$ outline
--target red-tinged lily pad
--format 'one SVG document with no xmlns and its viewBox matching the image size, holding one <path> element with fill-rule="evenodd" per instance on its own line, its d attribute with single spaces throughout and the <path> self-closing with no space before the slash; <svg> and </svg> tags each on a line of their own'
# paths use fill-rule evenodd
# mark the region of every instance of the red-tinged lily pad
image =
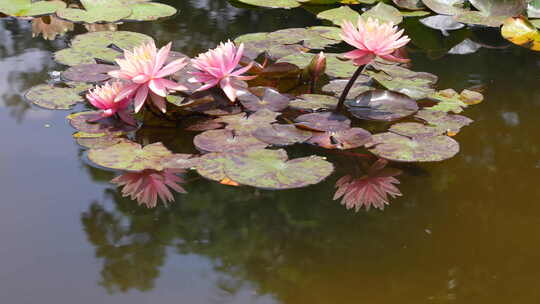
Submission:
<svg viewBox="0 0 540 304">
<path fill-rule="evenodd" d="M 117 134 L 123 134 L 137 130 L 137 128 L 133 126 L 127 124 L 123 122 L 119 119 L 115 119 L 111 117 L 102 119 L 100 119 L 100 113 L 96 111 L 89 111 L 85 112 L 80 112 L 72 114 L 66 117 L 69 121 L 72 127 L 83 133 L 88 134 L 100 134 L 104 135 Z M 94 137 L 98 135 L 92 136 Z"/>
<path fill-rule="evenodd" d="M 263 109 L 249 115 L 245 113 L 219 117 L 214 121 L 223 123 L 227 124 L 226 129 L 235 131 L 237 135 L 251 135 L 251 131 L 252 132 L 261 127 L 269 126 L 271 123 L 275 122 L 280 113 L 275 112 L 265 109 Z"/>
<path fill-rule="evenodd" d="M 224 123 L 220 123 L 215 121 L 215 119 L 206 117 L 201 117 L 203 118 L 189 118 L 183 119 L 182 124 L 184 127 L 185 125 L 184 130 L 191 131 L 205 131 L 209 130 L 220 129 L 224 127 L 225 125 Z"/>
<path fill-rule="evenodd" d="M 207 179 L 215 181 L 220 182 L 224 180 L 231 180 L 225 173 L 225 167 L 224 169 L 225 163 L 232 161 L 227 157 L 231 154 L 228 153 L 209 153 L 205 154 L 198 158 L 195 168 L 198 174 Z"/>
<path fill-rule="evenodd" d="M 160 171 L 165 169 L 161 162 L 164 158 L 172 156 L 172 153 L 161 143 L 156 143 L 148 145 L 144 147 L 134 142 L 124 142 L 102 149 L 90 149 L 88 152 L 88 156 L 89 160 L 100 166 L 112 169 L 131 171 L 141 171 L 147 169 L 152 169 Z"/>
<path fill-rule="evenodd" d="M 67 110 L 72 108 L 76 104 L 85 100 L 82 96 L 83 92 L 91 88 L 92 86 L 86 84 L 79 83 L 75 84 L 71 84 L 69 87 L 56 87 L 52 85 L 39 85 L 32 88 L 26 92 L 25 97 L 26 99 L 34 104 L 47 109 L 58 110 Z"/>
<path fill-rule="evenodd" d="M 393 121 L 412 115 L 418 111 L 418 106 L 416 101 L 403 94 L 395 92 L 383 90 L 373 90 L 363 93 L 354 100 L 349 100 L 346 104 L 351 114 L 359 119 L 363 119 L 381 121 Z"/>
<path fill-rule="evenodd" d="M 361 128 L 351 128 L 346 130 L 334 132 L 315 132 L 311 138 L 308 142 L 311 144 L 319 146 L 328 149 L 338 149 L 343 150 L 356 148 L 364 146 L 371 138 L 371 133 Z"/>
<path fill-rule="evenodd" d="M 224 164 L 226 176 L 238 183 L 264 189 L 273 189 L 271 190 L 299 188 L 319 183 L 329 176 L 334 170 L 333 165 L 322 157 L 316 156 L 311 156 L 289 160 L 285 150 L 275 150 L 259 149 L 229 156 L 230 160 Z"/>
<path fill-rule="evenodd" d="M 297 126 L 306 129 L 314 131 L 325 132 L 334 132 L 346 130 L 350 128 L 351 121 L 343 115 L 331 112 L 325 112 L 323 113 L 316 113 L 306 114 L 298 116 L 295 120 Z"/>
<path fill-rule="evenodd" d="M 285 146 L 304 142 L 312 136 L 311 132 L 303 130 L 297 128 L 293 125 L 272 124 L 271 126 L 267 127 L 263 127 L 256 130 L 252 132 L 252 135 L 259 140 L 265 142 L 269 144 L 280 146 Z"/>
<path fill-rule="evenodd" d="M 237 134 L 232 130 L 218 129 L 220 130 L 209 130 L 195 136 L 193 143 L 200 150 L 206 152 L 239 152 L 253 148 L 264 148 L 268 146 L 268 144 L 259 140 L 253 136 L 245 134 L 241 135 Z"/>
<path fill-rule="evenodd" d="M 369 77 L 360 75 L 359 79 L 354 83 L 349 92 L 346 98 L 351 99 L 356 97 L 361 94 L 365 92 L 373 89 L 372 87 L 365 85 L 369 81 Z M 334 94 L 336 96 L 340 96 L 344 90 L 346 86 L 349 81 L 348 79 L 338 79 L 330 81 L 330 82 L 321 88 L 325 92 Z"/>
<path fill-rule="evenodd" d="M 455 115 L 449 114 L 445 112 L 440 111 L 436 111 L 424 109 L 419 112 L 414 116 L 423 120 L 429 124 L 443 131 L 441 133 L 446 133 L 450 135 L 454 135 L 458 133 L 462 127 L 469 125 L 474 121 L 467 117 L 460 115 Z"/>
<path fill-rule="evenodd" d="M 459 144 L 451 138 L 443 135 L 439 136 L 427 137 L 411 138 L 388 132 L 373 135 L 371 139 L 366 145 L 370 152 L 382 158 L 394 161 L 403 162 L 430 162 L 446 160 L 456 155 L 459 151 Z"/>
<path fill-rule="evenodd" d="M 413 122 L 404 122 L 395 124 L 390 127 L 389 132 L 395 133 L 401 135 L 413 138 L 424 137 L 431 137 L 446 134 L 443 130 L 434 126 L 426 125 L 421 123 Z"/>
<path fill-rule="evenodd" d="M 119 137 L 113 134 L 103 135 L 105 136 L 91 137 L 75 137 L 76 143 L 85 148 L 92 149 L 101 149 L 115 145 L 122 142 L 128 142 L 128 140 L 122 137 Z"/>
<path fill-rule="evenodd" d="M 289 104 L 290 98 L 280 93 L 276 90 L 272 88 L 264 87 L 254 87 L 247 90 L 240 91 L 238 95 L 238 99 L 240 102 L 247 110 L 255 112 L 260 110 L 265 109 L 276 112 L 280 111 L 286 108 Z"/>
<path fill-rule="evenodd" d="M 120 68 L 117 66 L 101 64 L 84 64 L 71 67 L 62 73 L 62 78 L 68 81 L 84 82 L 89 83 L 97 83 L 105 81 L 111 78 L 107 73 L 114 70 L 118 70 Z"/>
<path fill-rule="evenodd" d="M 338 103 L 338 99 L 335 97 L 326 95 L 314 94 L 304 94 L 299 96 L 294 100 L 290 102 L 289 107 L 296 110 L 312 112 L 325 109 L 328 110 L 334 110 Z"/>
<path fill-rule="evenodd" d="M 193 168 L 197 166 L 200 159 L 191 154 L 185 154 L 175 153 L 170 156 L 163 158 L 161 162 L 164 168 L 171 169 L 189 169 Z"/>
</svg>

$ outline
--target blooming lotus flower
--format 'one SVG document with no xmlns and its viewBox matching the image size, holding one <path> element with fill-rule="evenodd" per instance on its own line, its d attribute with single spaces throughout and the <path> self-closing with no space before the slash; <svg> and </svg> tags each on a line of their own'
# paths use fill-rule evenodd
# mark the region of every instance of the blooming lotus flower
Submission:
<svg viewBox="0 0 540 304">
<path fill-rule="evenodd" d="M 124 55 L 125 59 L 117 59 L 116 61 L 121 69 L 109 72 L 111 77 L 132 81 L 130 85 L 126 86 L 116 100 L 117 102 L 128 96 L 133 95 L 135 112 L 139 112 L 149 95 L 154 105 L 164 113 L 166 112 L 166 105 L 165 98 L 169 90 L 177 90 L 175 91 L 188 90 L 185 86 L 164 78 L 182 69 L 187 64 L 184 58 L 176 60 L 164 66 L 170 52 L 171 46 L 171 42 L 158 51 L 153 41 L 145 45 L 136 48 L 132 51 L 125 51 Z"/>
<path fill-rule="evenodd" d="M 396 56 L 395 51 L 407 44 L 410 40 L 407 35 L 402 36 L 403 30 L 398 30 L 398 28 L 391 23 L 379 23 L 378 19 L 368 17 L 367 22 L 362 18 L 358 18 L 357 29 L 350 21 L 343 21 L 342 26 L 342 32 L 341 36 L 343 40 L 358 49 L 344 54 L 345 57 L 352 60 L 355 65 L 364 65 L 370 62 L 377 56 L 389 61 L 406 62 L 407 60 Z"/>
<path fill-rule="evenodd" d="M 132 199 L 137 201 L 139 205 L 143 204 L 150 208 L 156 207 L 158 198 L 165 204 L 174 201 L 174 197 L 169 188 L 170 188 L 180 193 L 187 193 L 179 184 L 184 182 L 184 180 L 175 174 L 184 171 L 169 169 L 161 171 L 149 169 L 138 172 L 131 172 L 125 173 L 113 179 L 111 182 L 123 187 L 122 194 L 125 197 L 129 196 Z"/>
<path fill-rule="evenodd" d="M 243 43 L 237 48 L 233 42 L 229 41 L 225 43 L 222 43 L 216 48 L 199 55 L 194 59 L 192 59 L 192 64 L 199 72 L 192 72 L 193 77 L 191 81 L 204 83 L 205 84 L 196 91 L 201 91 L 209 89 L 215 86 L 219 85 L 226 95 L 231 101 L 235 101 L 237 96 L 238 87 L 234 83 L 235 80 L 249 80 L 255 78 L 255 76 L 241 76 L 252 67 L 252 63 L 245 67 L 235 70 L 237 67 L 242 57 L 244 49 Z"/>
<path fill-rule="evenodd" d="M 135 121 L 129 112 L 128 107 L 131 100 L 131 96 L 126 96 L 122 99 L 115 101 L 121 92 L 125 89 L 125 85 L 122 83 L 117 81 L 112 83 L 107 83 L 102 86 L 98 86 L 87 93 L 86 97 L 93 106 L 101 110 L 100 116 L 98 119 L 110 117 L 116 114 L 125 122 L 131 125 L 136 125 Z"/>
<path fill-rule="evenodd" d="M 354 178 L 349 175 L 340 178 L 336 183 L 337 190 L 334 197 L 334 200 L 342 198 L 341 204 L 345 205 L 347 209 L 355 208 L 355 212 L 365 206 L 368 211 L 371 206 L 383 210 L 384 206 L 389 204 L 388 195 L 394 198 L 402 195 L 400 191 L 394 184 L 399 184 L 399 181 L 394 177 L 402 173 L 398 169 L 385 168 L 387 161 L 380 159 L 370 167 L 366 175 L 359 178 Z"/>
</svg>

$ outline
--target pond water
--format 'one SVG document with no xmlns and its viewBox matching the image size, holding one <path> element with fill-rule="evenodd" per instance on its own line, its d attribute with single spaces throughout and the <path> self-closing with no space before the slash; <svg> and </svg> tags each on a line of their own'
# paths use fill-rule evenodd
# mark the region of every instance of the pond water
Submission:
<svg viewBox="0 0 540 304">
<path fill-rule="evenodd" d="M 434 73 L 440 77 L 438 87 L 460 89 L 482 85 L 486 101 L 467 110 L 464 114 L 476 121 L 457 136 L 462 150 L 455 158 L 439 163 L 404 166 L 399 188 L 403 194 L 384 210 L 352 211 L 332 200 L 336 175 L 319 185 L 296 190 L 268 191 L 224 186 L 189 175 L 188 194 L 178 194 L 176 203 L 148 210 L 123 197 L 110 181 L 115 174 L 89 166 L 80 147 L 71 138 L 73 131 L 64 118 L 70 111 L 47 111 L 29 105 L 21 96 L 26 89 L 49 80 L 48 72 L 63 68 L 50 58 L 53 51 L 67 47 L 66 37 L 51 42 L 32 37 L 30 22 L 0 18 L 0 128 L 3 132 L 0 159 L 1 204 L 0 211 L 0 302 L 14 304 L 38 303 L 286 303 L 539 303 L 540 291 L 536 286 L 540 272 L 540 110 L 540 58 L 537 53 L 515 46 L 502 49 L 483 49 L 471 55 L 448 55 L 435 59 L 424 52 L 411 53 L 414 70 Z M 320 24 L 312 14 L 300 9 L 292 10 L 238 9 L 223 0 L 201 1 L 168 1 L 180 10 L 178 17 L 160 22 L 123 24 L 120 29 L 142 32 L 154 36 L 160 45 L 172 40 L 176 49 L 191 56 L 222 41 L 246 33 Z M 150 129 L 148 141 L 164 140 L 182 146 L 182 138 Z"/>
</svg>

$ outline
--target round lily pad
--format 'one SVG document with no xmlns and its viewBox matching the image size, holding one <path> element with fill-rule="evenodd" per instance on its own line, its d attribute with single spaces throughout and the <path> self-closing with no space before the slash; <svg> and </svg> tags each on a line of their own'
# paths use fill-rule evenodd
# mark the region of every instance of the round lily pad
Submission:
<svg viewBox="0 0 540 304">
<path fill-rule="evenodd" d="M 524 0 L 468 0 L 471 4 L 486 16 L 503 16 L 510 17 L 520 15 L 524 11 L 527 6 L 528 1 Z"/>
<path fill-rule="evenodd" d="M 252 132 L 253 136 L 261 141 L 271 144 L 281 146 L 285 146 L 304 142 L 312 136 L 311 132 L 299 129 L 293 125 L 272 124 L 271 126 L 267 127 L 263 127 L 256 130 Z"/>
<path fill-rule="evenodd" d="M 333 132 L 345 130 L 350 128 L 351 121 L 344 116 L 336 113 L 330 112 L 325 112 L 323 113 L 316 113 L 306 114 L 298 116 L 295 120 L 297 126 L 310 130 L 322 132 L 327 132 L 325 131 Z"/>
<path fill-rule="evenodd" d="M 200 150 L 206 152 L 238 152 L 253 148 L 264 148 L 269 145 L 250 135 L 238 135 L 232 130 L 219 129 L 217 130 L 209 130 L 195 136 L 193 143 Z"/>
<path fill-rule="evenodd" d="M 464 0 L 422 0 L 425 5 L 433 11 L 439 14 L 446 15 L 456 15 L 464 11 L 463 4 L 464 6 Z"/>
<path fill-rule="evenodd" d="M 87 111 L 85 112 L 80 112 L 69 115 L 67 118 L 71 126 L 81 132 L 83 132 L 86 134 L 99 134 L 103 135 L 118 134 L 123 134 L 137 130 L 137 128 L 133 126 L 127 124 L 123 122 L 119 119 L 112 118 L 112 117 L 100 119 L 100 113 L 96 111 Z M 96 137 L 95 135 L 92 137 Z"/>
<path fill-rule="evenodd" d="M 369 81 L 369 77 L 360 75 L 359 79 L 354 83 L 349 92 L 347 96 L 348 99 L 352 99 L 365 92 L 374 89 L 365 84 Z M 337 96 L 340 96 L 344 90 L 346 86 L 349 81 L 348 79 L 336 79 L 329 82 L 329 83 L 322 87 L 323 92 L 332 93 Z"/>
<path fill-rule="evenodd" d="M 446 133 L 439 128 L 415 122 L 406 122 L 402 123 L 398 123 L 391 126 L 389 130 L 390 132 L 409 137 L 431 137 L 440 135 L 444 135 L 442 134 Z"/>
<path fill-rule="evenodd" d="M 443 131 L 440 133 L 457 134 L 462 127 L 469 125 L 474 121 L 467 117 L 460 115 L 455 115 L 449 114 L 445 112 L 440 111 L 436 111 L 424 109 L 418 112 L 415 117 L 419 118 L 434 126 Z"/>
<path fill-rule="evenodd" d="M 272 8 L 283 8 L 288 9 L 297 7 L 301 6 L 299 2 L 294 0 L 237 0 L 240 2 L 251 5 Z"/>
<path fill-rule="evenodd" d="M 164 168 L 171 169 L 190 169 L 197 166 L 200 159 L 191 154 L 184 154 L 176 153 L 162 159 L 161 163 Z"/>
<path fill-rule="evenodd" d="M 225 173 L 224 164 L 231 161 L 228 156 L 228 153 L 209 153 L 201 156 L 198 160 L 196 166 L 197 173 L 206 178 L 215 181 L 220 182 L 229 178 Z"/>
<path fill-rule="evenodd" d="M 332 22 L 337 25 L 341 25 L 341 23 L 345 20 L 356 23 L 361 14 L 352 9 L 348 6 L 340 6 L 340 7 L 323 11 L 318 14 L 316 18 L 328 20 Z"/>
<path fill-rule="evenodd" d="M 21 17 L 34 17 L 46 15 L 50 15 L 59 9 L 66 8 L 66 3 L 62 1 L 43 1 L 21 0 L 4 0 L 0 2 L 0 13 L 2 13 L 10 16 Z"/>
<path fill-rule="evenodd" d="M 96 83 L 105 81 L 111 78 L 107 73 L 114 70 L 118 70 L 118 66 L 99 64 L 84 64 L 71 67 L 62 73 L 62 78 L 71 81 L 83 82 L 92 83 Z"/>
<path fill-rule="evenodd" d="M 304 94 L 299 96 L 294 100 L 290 102 L 289 107 L 296 110 L 307 111 L 313 112 L 318 110 L 325 109 L 332 110 L 336 108 L 338 101 L 336 97 L 326 95 L 314 94 Z"/>
<path fill-rule="evenodd" d="M 379 3 L 364 13 L 360 16 L 365 19 L 370 18 L 378 19 L 381 23 L 387 23 L 398 24 L 402 22 L 403 18 L 399 10 L 392 6 L 381 2 Z"/>
<path fill-rule="evenodd" d="M 237 135 L 244 135 L 242 134 L 250 135 L 255 130 L 261 127 L 269 126 L 271 123 L 275 122 L 277 117 L 280 113 L 275 112 L 265 109 L 263 109 L 249 115 L 245 113 L 242 113 L 234 115 L 223 116 L 216 119 L 215 121 L 227 124 L 226 129 L 235 131 Z"/>
<path fill-rule="evenodd" d="M 127 17 L 123 20 L 136 21 L 151 21 L 175 15 L 177 11 L 174 7 L 161 3 L 145 2 L 137 0 L 128 0 L 129 3 L 131 3 L 129 7 L 133 12 Z"/>
<path fill-rule="evenodd" d="M 115 145 L 122 142 L 128 141 L 124 138 L 113 135 L 104 135 L 106 136 L 90 137 L 75 137 L 76 143 L 85 148 L 92 149 L 101 149 Z"/>
<path fill-rule="evenodd" d="M 316 132 L 308 142 L 315 145 L 328 149 L 338 149 L 343 150 L 356 148 L 360 147 L 364 145 L 369 141 L 371 137 L 371 133 L 361 128 L 351 128 L 346 130 L 334 132 Z"/>
<path fill-rule="evenodd" d="M 261 149 L 259 150 L 251 150 L 244 153 L 236 154 L 230 156 L 231 161 L 224 164 L 226 176 L 235 181 L 242 184 L 264 189 L 284 189 L 299 188 L 319 183 L 329 176 L 333 171 L 333 165 L 322 157 L 316 156 L 305 157 L 292 160 L 287 160 L 287 153 L 283 150 L 273 150 Z"/>
<path fill-rule="evenodd" d="M 373 135 L 371 139 L 365 146 L 373 153 L 379 157 L 394 161 L 403 162 L 426 162 L 441 161 L 455 156 L 459 151 L 459 143 L 445 135 L 428 137 L 411 138 L 388 132 Z"/>
<path fill-rule="evenodd" d="M 67 110 L 72 108 L 76 104 L 80 102 L 84 102 L 84 98 L 80 95 L 92 86 L 79 85 L 72 87 L 57 87 L 50 85 L 39 85 L 32 88 L 26 92 L 25 97 L 26 99 L 34 104 L 47 109 L 60 110 Z"/>
<path fill-rule="evenodd" d="M 372 90 L 361 94 L 356 99 L 347 101 L 346 104 L 351 114 L 358 118 L 362 119 L 382 121 L 394 121 L 411 115 L 418 111 L 418 106 L 416 101 L 403 94 L 395 92 L 383 90 Z"/>
<path fill-rule="evenodd" d="M 73 22 L 82 22 L 91 24 L 94 23 L 113 23 L 131 15 L 132 11 L 129 7 L 123 6 L 119 4 L 119 1 L 111 0 L 80 0 L 84 7 L 84 9 L 72 8 L 70 7 L 61 9 L 56 12 L 57 16 L 63 19 Z"/>
<path fill-rule="evenodd" d="M 163 159 L 172 155 L 172 153 L 161 143 L 156 143 L 148 145 L 144 147 L 134 142 L 124 142 L 102 149 L 90 149 L 88 152 L 88 159 L 98 165 L 107 168 L 130 171 L 141 171 L 147 169 L 152 169 L 160 171 L 166 168 L 161 163 Z"/>
<path fill-rule="evenodd" d="M 290 98 L 280 93 L 276 90 L 272 88 L 264 87 L 254 87 L 247 90 L 239 91 L 238 98 L 240 102 L 247 110 L 255 112 L 262 109 L 265 109 L 276 112 L 280 111 L 286 108 L 289 104 Z"/>
</svg>

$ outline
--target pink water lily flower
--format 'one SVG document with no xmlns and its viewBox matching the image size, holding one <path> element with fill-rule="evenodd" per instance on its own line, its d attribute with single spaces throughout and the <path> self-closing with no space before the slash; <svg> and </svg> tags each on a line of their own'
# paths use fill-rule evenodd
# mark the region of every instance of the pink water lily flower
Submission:
<svg viewBox="0 0 540 304">
<path fill-rule="evenodd" d="M 130 113 L 128 107 L 132 97 L 130 96 L 126 96 L 122 99 L 115 101 L 121 92 L 126 87 L 123 83 L 116 81 L 111 83 L 107 83 L 101 86 L 98 86 L 91 90 L 86 95 L 86 97 L 93 106 L 101 110 L 99 119 L 113 116 L 117 113 L 121 120 L 131 125 L 136 125 L 136 122 Z"/>
<path fill-rule="evenodd" d="M 190 81 L 203 83 L 205 84 L 196 91 L 201 91 L 209 89 L 215 86 L 219 85 L 229 99 L 234 102 L 237 96 L 237 92 L 240 88 L 235 84 L 235 80 L 251 80 L 257 76 L 241 76 L 252 68 L 253 62 L 242 68 L 236 69 L 242 57 L 244 50 L 244 45 L 242 44 L 237 48 L 233 42 L 229 41 L 225 43 L 222 43 L 216 48 L 199 55 L 192 60 L 192 65 L 199 71 L 191 73 L 194 77 Z"/>
<path fill-rule="evenodd" d="M 360 17 L 356 28 L 350 21 L 343 21 L 342 26 L 342 32 L 341 36 L 343 40 L 357 49 L 344 54 L 345 57 L 352 60 L 355 65 L 364 65 L 370 62 L 377 56 L 386 60 L 398 62 L 406 62 L 407 60 L 396 56 L 395 52 L 400 48 L 406 45 L 410 40 L 407 35 L 402 36 L 404 31 L 399 29 L 391 23 L 380 23 L 378 19 L 368 17 L 367 21 Z"/>
<path fill-rule="evenodd" d="M 175 73 L 184 67 L 187 63 L 184 58 L 175 60 L 165 66 L 164 65 L 169 55 L 172 43 L 169 43 L 158 51 L 153 41 L 136 48 L 132 51 L 125 51 L 124 55 L 125 59 L 117 59 L 116 61 L 121 69 L 109 72 L 112 77 L 131 81 L 132 83 L 125 88 L 115 101 L 121 101 L 125 96 L 134 95 L 134 105 L 136 113 L 140 111 L 149 95 L 154 105 L 164 113 L 166 112 L 166 105 L 165 98 L 170 90 L 180 91 L 188 89 L 184 86 L 165 78 Z"/>
<path fill-rule="evenodd" d="M 181 170 L 166 169 L 162 171 L 148 169 L 138 172 L 131 172 L 125 173 L 113 179 L 111 182 L 123 187 L 122 194 L 125 197 L 129 196 L 132 199 L 138 201 L 139 205 L 143 204 L 149 208 L 153 208 L 157 206 L 158 197 L 164 204 L 174 201 L 174 196 L 169 188 L 180 193 L 187 193 L 179 184 L 184 183 L 184 180 L 175 174 L 185 172 Z"/>
</svg>

